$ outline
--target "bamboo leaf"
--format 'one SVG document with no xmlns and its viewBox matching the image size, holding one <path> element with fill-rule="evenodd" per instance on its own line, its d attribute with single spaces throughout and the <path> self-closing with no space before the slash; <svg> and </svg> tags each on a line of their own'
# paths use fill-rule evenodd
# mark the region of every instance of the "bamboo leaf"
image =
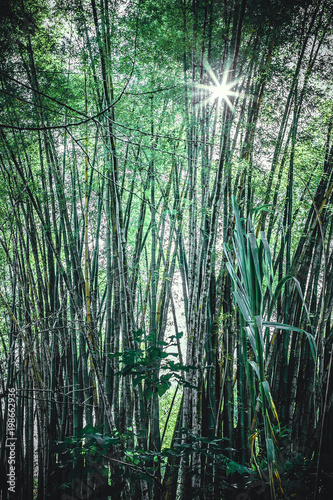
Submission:
<svg viewBox="0 0 333 500">
<path fill-rule="evenodd" d="M 314 361 L 316 360 L 317 350 L 316 344 L 313 335 L 300 328 L 288 325 L 282 323 L 272 322 L 263 322 L 263 325 L 267 327 L 273 327 L 277 329 L 292 331 L 300 333 L 304 333 L 306 335 L 310 345 L 310 348 Z"/>
<path fill-rule="evenodd" d="M 252 232 L 247 235 L 248 240 L 250 244 L 251 253 L 253 258 L 253 264 L 255 269 L 255 273 L 257 277 L 257 281 L 260 289 L 261 295 L 262 293 L 262 276 L 261 276 L 259 260 L 258 251 L 257 241 L 255 236 Z"/>
<path fill-rule="evenodd" d="M 238 293 L 238 291 L 234 291 L 233 294 L 238 305 L 244 318 L 244 319 L 247 323 L 251 321 L 251 316 L 249 304 L 247 302 L 246 298 Z"/>
<path fill-rule="evenodd" d="M 275 462 L 275 451 L 274 444 L 272 438 L 266 438 L 266 446 L 268 462 L 272 463 Z"/>
<path fill-rule="evenodd" d="M 273 268 L 271 258 L 271 254 L 268 242 L 264 231 L 260 231 L 260 235 L 261 241 L 263 245 L 265 258 L 265 265 L 263 265 L 263 268 L 270 294 L 272 296 L 273 292 L 272 291 L 272 284 L 274 279 Z"/>
<path fill-rule="evenodd" d="M 263 328 L 263 324 L 262 317 L 260 314 L 259 316 L 255 316 L 255 318 L 258 330 L 258 334 L 261 346 L 262 351 L 262 355 L 264 351 L 264 342 L 262 332 Z M 259 361 L 262 361 L 263 363 L 263 359 Z"/>
<path fill-rule="evenodd" d="M 305 302 L 300 284 L 298 280 L 294 277 L 292 278 L 296 285 L 296 287 L 300 296 L 308 318 L 309 324 L 311 328 L 312 330 L 312 328 L 309 311 Z"/>
<path fill-rule="evenodd" d="M 244 287 L 235 270 L 231 261 L 230 255 L 226 249 L 226 244 L 225 247 L 225 254 L 227 258 L 228 262 L 227 261 L 226 266 L 234 284 L 235 288 L 239 288 L 244 295 L 246 294 Z"/>
<path fill-rule="evenodd" d="M 261 384 L 263 388 L 268 402 L 277 421 L 278 423 L 279 421 L 277 411 L 272 397 L 270 387 L 268 381 L 262 381 Z"/>
<path fill-rule="evenodd" d="M 290 276 L 286 276 L 280 280 L 276 287 L 273 297 L 271 301 L 267 317 L 268 317 L 268 321 L 269 320 L 272 314 L 274 307 L 279 296 L 283 287 L 287 281 L 288 281 L 294 278 L 293 277 L 289 275 Z"/>
<path fill-rule="evenodd" d="M 253 370 L 256 374 L 258 378 L 258 381 L 260 381 L 259 367 L 257 363 L 252 360 L 249 360 L 248 362 L 250 366 L 251 366 Z"/>
<path fill-rule="evenodd" d="M 251 346 L 256 357 L 257 357 L 257 353 L 255 340 L 255 336 L 253 331 L 252 330 L 252 325 L 248 325 L 250 326 L 246 326 L 245 329 L 246 332 L 249 340 L 251 344 Z"/>
</svg>

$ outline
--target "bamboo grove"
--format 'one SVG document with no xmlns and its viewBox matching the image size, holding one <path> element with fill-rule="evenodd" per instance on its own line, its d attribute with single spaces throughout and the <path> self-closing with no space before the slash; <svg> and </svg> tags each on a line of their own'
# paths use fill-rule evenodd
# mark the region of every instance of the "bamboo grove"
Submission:
<svg viewBox="0 0 333 500">
<path fill-rule="evenodd" d="M 0 359 L 1 499 L 131 499 L 156 500 L 279 498 L 328 498 L 332 487 L 333 413 L 332 333 L 333 280 L 332 4 L 330 0 L 287 1 L 223 0 L 113 0 L 1 0 L 0 118 L 0 309 Z M 8 397 L 15 392 L 15 494 L 8 487 Z"/>
</svg>

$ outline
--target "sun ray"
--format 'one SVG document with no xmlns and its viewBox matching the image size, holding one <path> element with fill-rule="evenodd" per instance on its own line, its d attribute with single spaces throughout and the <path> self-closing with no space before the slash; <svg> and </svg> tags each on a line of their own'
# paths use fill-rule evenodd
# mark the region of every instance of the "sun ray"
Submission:
<svg viewBox="0 0 333 500">
<path fill-rule="evenodd" d="M 217 100 L 218 107 L 220 106 L 222 101 L 225 101 L 229 108 L 234 113 L 235 109 L 231 97 L 235 97 L 240 94 L 232 89 L 236 86 L 238 79 L 228 82 L 230 69 L 226 68 L 226 69 L 223 73 L 221 83 L 218 79 L 214 71 L 208 61 L 205 58 L 204 63 L 205 69 L 209 75 L 213 83 L 214 84 L 195 84 L 195 88 L 204 90 L 208 93 L 209 97 L 202 102 L 202 104 L 206 104 L 208 102 L 214 102 Z"/>
<path fill-rule="evenodd" d="M 209 74 L 211 78 L 214 82 L 216 86 L 220 85 L 220 84 L 214 72 L 207 59 L 204 59 L 204 66 L 206 70 Z"/>
</svg>

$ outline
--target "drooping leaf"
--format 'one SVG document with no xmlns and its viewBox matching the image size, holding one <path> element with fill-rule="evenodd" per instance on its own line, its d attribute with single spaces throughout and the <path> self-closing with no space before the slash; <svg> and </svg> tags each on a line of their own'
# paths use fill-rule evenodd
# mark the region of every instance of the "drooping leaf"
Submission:
<svg viewBox="0 0 333 500">
<path fill-rule="evenodd" d="M 316 360 L 317 351 L 317 347 L 313 335 L 300 328 L 285 324 L 281 323 L 273 322 L 263 322 L 263 325 L 269 327 L 273 327 L 277 329 L 287 330 L 288 331 L 302 333 L 306 335 L 310 345 L 310 348 L 313 359 Z"/>
<path fill-rule="evenodd" d="M 258 380 L 259 381 L 260 381 L 260 377 L 258 364 L 254 361 L 253 360 L 249 360 L 248 362 L 249 364 L 252 368 L 257 376 Z"/>
</svg>

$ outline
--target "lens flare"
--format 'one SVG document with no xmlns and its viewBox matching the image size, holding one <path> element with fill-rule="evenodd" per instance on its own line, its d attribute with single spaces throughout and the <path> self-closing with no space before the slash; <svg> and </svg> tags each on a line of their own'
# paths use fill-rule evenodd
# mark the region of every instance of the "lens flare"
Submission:
<svg viewBox="0 0 333 500">
<path fill-rule="evenodd" d="M 230 98 L 238 95 L 239 94 L 232 89 L 237 85 L 238 80 L 230 81 L 228 83 L 228 74 L 230 70 L 226 69 L 223 74 L 222 80 L 220 83 L 217 77 L 207 60 L 204 61 L 204 66 L 210 77 L 213 83 L 209 85 L 198 84 L 194 87 L 205 90 L 209 93 L 209 97 L 205 102 L 211 101 L 212 102 L 217 101 L 218 106 L 220 106 L 222 101 L 225 101 L 233 113 L 235 110 L 234 106 Z"/>
</svg>

